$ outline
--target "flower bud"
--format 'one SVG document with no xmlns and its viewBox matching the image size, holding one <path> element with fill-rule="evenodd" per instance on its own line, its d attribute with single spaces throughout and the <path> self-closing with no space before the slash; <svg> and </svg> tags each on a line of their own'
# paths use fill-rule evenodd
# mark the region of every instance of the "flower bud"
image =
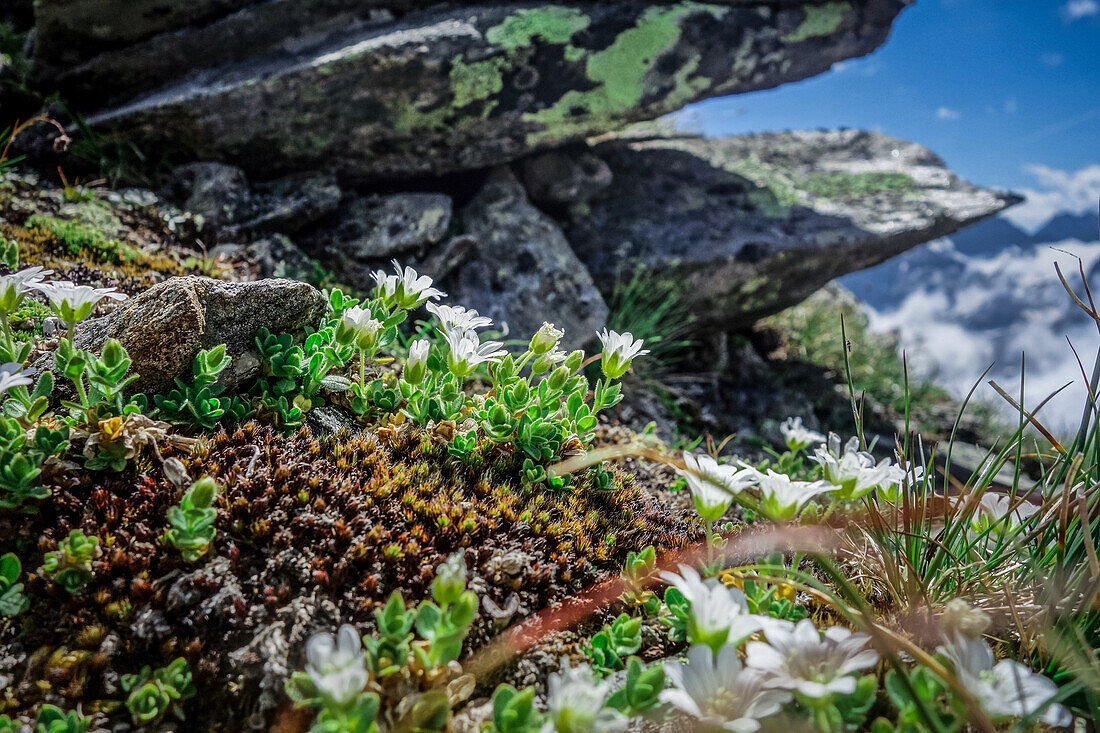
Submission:
<svg viewBox="0 0 1100 733">
<path fill-rule="evenodd" d="M 540 355 L 535 358 L 531 365 L 532 374 L 541 374 L 548 371 L 565 358 L 565 354 L 559 351 L 551 351 Z"/>
<path fill-rule="evenodd" d="M 535 334 L 532 338 L 529 347 L 532 353 L 536 355 L 544 354 L 555 349 L 564 334 L 564 331 L 556 329 L 552 323 L 544 322 L 542 326 Z"/>
<path fill-rule="evenodd" d="M 410 346 L 409 353 L 403 372 L 403 380 L 412 385 L 418 385 L 424 380 L 427 370 L 427 361 L 430 350 L 430 343 L 424 339 L 414 341 Z"/>
<path fill-rule="evenodd" d="M 450 556 L 446 561 L 437 568 L 436 577 L 432 587 L 432 591 L 435 601 L 441 605 L 453 603 L 459 600 L 465 590 L 467 573 L 463 552 L 459 551 Z"/>
<path fill-rule="evenodd" d="M 571 373 L 577 372 L 581 367 L 585 358 L 585 352 L 582 350 L 575 350 L 565 359 L 563 366 L 569 369 Z"/>
<path fill-rule="evenodd" d="M 571 372 L 568 367 L 563 365 L 554 370 L 548 378 L 547 378 L 550 388 L 556 390 L 561 390 L 570 376 Z"/>
<path fill-rule="evenodd" d="M 988 614 L 983 610 L 971 607 L 966 601 L 959 598 L 955 598 L 948 602 L 944 608 L 942 618 L 942 623 L 945 630 L 952 631 L 957 631 L 971 638 L 979 637 L 991 625 L 991 620 Z"/>
</svg>

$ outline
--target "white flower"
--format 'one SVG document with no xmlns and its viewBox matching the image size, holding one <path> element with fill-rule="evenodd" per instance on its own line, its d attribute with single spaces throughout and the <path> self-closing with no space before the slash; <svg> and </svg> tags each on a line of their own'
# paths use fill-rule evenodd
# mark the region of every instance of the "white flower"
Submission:
<svg viewBox="0 0 1100 733">
<path fill-rule="evenodd" d="M 767 688 L 763 672 L 742 667 L 735 646 L 722 646 L 716 660 L 710 646 L 694 645 L 687 652 L 688 665 L 675 662 L 667 664 L 665 668 L 671 687 L 660 692 L 660 700 L 699 720 L 708 729 L 721 729 L 738 733 L 752 733 L 760 728 L 759 720 L 777 712 L 791 697 L 789 691 Z"/>
<path fill-rule="evenodd" d="M 345 344 L 355 340 L 357 346 L 365 351 L 369 351 L 375 345 L 378 335 L 384 328 L 384 323 L 374 318 L 371 311 L 354 305 L 342 312 L 338 326 L 338 339 Z"/>
<path fill-rule="evenodd" d="M 632 360 L 638 356 L 648 354 L 649 350 L 643 350 L 643 341 L 639 339 L 635 340 L 631 332 L 619 333 L 605 328 L 602 332 L 596 333 L 603 347 L 601 364 L 604 375 L 611 380 L 622 376 L 630 368 Z"/>
<path fill-rule="evenodd" d="M 85 285 L 79 285 L 66 281 L 56 281 L 49 283 L 32 284 L 47 297 L 59 319 L 70 325 L 83 321 L 90 315 L 93 308 L 103 297 L 119 301 L 125 300 L 128 296 L 114 288 L 95 288 Z"/>
<path fill-rule="evenodd" d="M 830 432 L 827 443 L 818 447 L 810 459 L 821 465 L 824 479 L 835 486 L 837 497 L 846 500 L 855 500 L 870 493 L 876 486 L 889 478 L 883 469 L 890 464 L 886 459 L 879 467 L 870 453 L 859 450 L 857 438 L 852 436 L 841 451 L 839 435 Z"/>
<path fill-rule="evenodd" d="M 434 303 L 428 303 L 425 308 L 439 319 L 441 329 L 444 333 L 452 331 L 466 332 L 492 325 L 492 318 L 480 316 L 476 310 L 458 306 L 438 305 Z"/>
<path fill-rule="evenodd" d="M 451 372 L 459 377 L 465 377 L 474 371 L 482 362 L 498 362 L 508 353 L 501 349 L 503 343 L 495 341 L 488 341 L 481 343 L 478 335 L 473 332 L 461 332 L 455 330 L 446 332 L 444 336 L 449 348 L 448 365 Z"/>
<path fill-rule="evenodd" d="M 369 681 L 360 637 L 353 627 L 346 624 L 340 627 L 337 638 L 328 633 L 316 633 L 308 640 L 306 650 L 308 663 L 306 670 L 318 691 L 324 698 L 339 707 L 346 707 L 356 699 Z"/>
<path fill-rule="evenodd" d="M 611 680 L 597 681 L 590 668 L 586 666 L 571 668 L 566 661 L 560 672 L 549 674 L 547 698 L 547 721 L 542 729 L 543 733 L 609 733 L 626 730 L 627 720 L 617 711 L 604 705 L 611 691 Z"/>
<path fill-rule="evenodd" d="M 409 354 L 404 366 L 403 375 L 404 380 L 410 384 L 416 385 L 423 381 L 427 371 L 427 362 L 431 346 L 430 342 L 425 339 L 421 339 L 412 342 L 409 347 Z"/>
<path fill-rule="evenodd" d="M 790 417 L 780 426 L 780 430 L 784 437 L 788 450 L 797 451 L 803 450 L 816 443 L 821 443 L 826 440 L 825 436 L 815 431 L 807 429 L 803 425 L 801 417 Z"/>
<path fill-rule="evenodd" d="M 21 270 L 9 275 L 0 276 L 0 310 L 7 313 L 14 312 L 19 306 L 24 296 L 32 290 L 37 289 L 42 283 L 44 277 L 53 273 L 53 270 L 45 270 L 41 267 L 35 266 Z"/>
<path fill-rule="evenodd" d="M 819 494 L 835 490 L 835 486 L 823 481 L 813 482 L 794 481 L 788 476 L 768 469 L 766 473 L 754 471 L 761 502 L 761 509 L 768 518 L 774 521 L 788 521 L 793 520 L 804 504 Z"/>
<path fill-rule="evenodd" d="M 1040 508 L 1026 500 L 997 493 L 988 490 L 980 497 L 980 502 L 971 520 L 971 528 L 976 534 L 989 530 L 996 533 L 1010 532 L 1022 526 L 1028 518 L 1038 513 Z"/>
<path fill-rule="evenodd" d="M 995 664 L 992 650 L 984 640 L 970 638 L 955 632 L 938 651 L 953 663 L 958 680 L 976 699 L 995 724 L 1009 719 L 1029 716 L 1058 693 L 1058 689 L 1054 682 L 1013 660 L 1003 660 Z M 1072 724 L 1072 715 L 1060 704 L 1050 704 L 1041 716 L 1042 721 L 1053 726 L 1064 727 Z"/>
<path fill-rule="evenodd" d="M 856 690 L 856 680 L 852 673 L 872 666 L 878 661 L 878 653 L 865 647 L 869 637 L 838 626 L 827 628 L 823 636 L 808 618 L 792 626 L 770 625 L 765 631 L 768 642 L 750 642 L 746 648 L 748 666 L 769 673 L 769 686 L 792 690 L 810 698 L 821 698 L 834 694 L 849 695 Z"/>
<path fill-rule="evenodd" d="M 389 275 L 380 269 L 372 274 L 376 282 L 379 293 L 389 307 L 395 306 L 406 310 L 414 308 L 431 299 L 438 299 L 446 294 L 432 286 L 433 282 L 432 278 L 426 275 L 420 275 L 411 267 L 403 267 L 394 259 L 392 263 L 397 275 Z"/>
<path fill-rule="evenodd" d="M 719 464 L 711 456 L 704 454 L 696 456 L 687 451 L 683 451 L 683 460 L 686 466 L 686 470 L 676 468 L 677 473 L 685 478 L 688 484 L 697 513 L 706 521 L 713 522 L 721 518 L 725 513 L 738 493 L 755 482 L 755 472 L 750 469 L 739 469 L 734 466 Z"/>
<path fill-rule="evenodd" d="M 677 589 L 691 605 L 688 617 L 687 639 L 691 644 L 704 644 L 717 651 L 724 645 L 737 645 L 762 628 L 763 624 L 760 617 L 749 613 L 747 601 L 743 592 L 736 588 L 727 588 L 717 579 L 711 578 L 704 581 L 693 568 L 680 564 L 680 573 L 662 572 L 660 578 Z"/>
<path fill-rule="evenodd" d="M 24 386 L 28 386 L 34 383 L 32 379 L 18 372 L 5 369 L 0 369 L 0 393 L 4 393 L 13 387 Z"/>
</svg>

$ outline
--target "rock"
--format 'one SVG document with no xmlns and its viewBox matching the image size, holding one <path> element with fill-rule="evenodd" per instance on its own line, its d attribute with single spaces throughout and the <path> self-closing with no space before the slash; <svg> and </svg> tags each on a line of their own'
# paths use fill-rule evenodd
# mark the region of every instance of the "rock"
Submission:
<svg viewBox="0 0 1100 733">
<path fill-rule="evenodd" d="M 305 423 L 314 435 L 319 436 L 334 435 L 346 430 L 355 433 L 363 432 L 363 427 L 358 423 L 355 415 L 344 408 L 334 405 L 325 405 L 311 410 L 306 415 Z"/>
<path fill-rule="evenodd" d="M 586 202 L 609 185 L 612 179 L 611 170 L 604 161 L 590 152 L 584 149 L 577 151 L 551 151 L 524 160 L 522 166 L 524 183 L 531 200 L 542 206 L 557 207 Z"/>
<path fill-rule="evenodd" d="M 578 260 L 558 226 L 529 202 L 521 185 L 508 169 L 498 169 L 461 213 L 464 230 L 475 241 L 475 256 L 455 276 L 444 278 L 441 284 L 449 294 L 449 302 L 473 308 L 497 321 L 507 323 L 514 337 L 529 338 L 546 320 L 565 330 L 565 344 L 573 348 L 587 343 L 604 324 L 608 310 L 590 276 Z"/>
<path fill-rule="evenodd" d="M 251 276 L 258 279 L 274 277 L 308 281 L 313 273 L 313 262 L 286 235 L 274 234 L 247 244 L 229 244 L 219 245 L 212 250 L 211 256 L 229 261 L 235 266 L 248 269 Z"/>
<path fill-rule="evenodd" d="M 919 145 L 876 133 L 848 130 L 829 132 L 786 132 L 716 139 L 658 140 L 610 144 L 598 150 L 613 172 L 614 182 L 573 219 L 565 231 L 579 256 L 607 295 L 627 262 L 670 282 L 692 306 L 701 329 L 735 330 L 804 299 L 827 282 L 846 273 L 869 267 L 916 245 L 946 235 L 1021 201 L 1018 197 L 969 185 L 947 170 L 939 158 Z"/>
<path fill-rule="evenodd" d="M 290 280 L 267 280 L 240 283 L 219 281 L 203 277 L 188 276 L 171 278 L 122 303 L 109 315 L 86 322 L 78 330 L 76 346 L 98 352 L 108 338 L 118 338 L 133 360 L 132 372 L 139 374 L 132 388 L 138 392 L 160 392 L 171 386 L 174 378 L 190 376 L 194 356 L 202 349 L 208 349 L 224 343 L 233 360 L 218 382 L 232 388 L 258 373 L 259 362 L 254 350 L 254 338 L 258 328 L 265 327 L 275 333 L 299 333 L 319 322 L 327 306 L 325 296 L 310 285 Z"/>
<path fill-rule="evenodd" d="M 198 162 L 183 166 L 175 171 L 173 186 L 183 208 L 192 213 L 202 216 L 205 224 L 216 229 L 224 228 L 240 218 L 251 197 L 251 193 L 246 176 L 240 168 L 213 162 Z"/>
<path fill-rule="evenodd" d="M 309 251 L 322 252 L 330 259 L 347 262 L 385 262 L 392 258 L 425 251 L 429 247 L 442 241 L 451 224 L 453 207 L 451 197 L 437 193 L 401 193 L 391 195 L 356 198 L 345 204 L 340 215 L 313 236 L 307 236 L 303 241 Z"/>
<path fill-rule="evenodd" d="M 415 177 L 487 167 L 667 113 L 700 99 L 768 88 L 821 73 L 839 60 L 868 53 L 882 43 L 907 0 L 852 0 L 798 4 L 738 0 L 716 5 L 691 2 L 588 2 L 563 5 L 500 2 L 470 7 L 439 5 L 394 16 L 379 14 L 380 6 L 400 10 L 423 3 L 327 0 L 271 0 L 211 19 L 203 14 L 215 0 L 196 3 L 203 12 L 158 0 L 131 3 L 109 0 L 110 13 L 98 0 L 57 0 L 43 0 L 38 6 L 40 41 L 35 60 L 36 79 L 44 91 L 59 91 L 99 134 L 120 136 L 149 155 L 171 151 L 176 157 L 231 162 L 257 178 L 304 170 L 332 170 L 346 177 L 369 180 Z M 94 5 L 109 24 L 79 23 Z M 173 7 L 150 24 L 147 14 L 157 4 Z"/>
<path fill-rule="evenodd" d="M 274 231 L 294 234 L 335 213 L 339 208 L 343 195 L 341 189 L 333 176 L 304 174 L 289 176 L 267 183 L 256 186 L 248 218 L 237 226 L 240 231 Z"/>
<path fill-rule="evenodd" d="M 185 210 L 202 216 L 207 229 L 224 241 L 249 232 L 297 232 L 335 212 L 342 198 L 342 191 L 332 176 L 303 174 L 290 176 L 252 187 L 240 168 L 219 163 L 199 162 L 177 168 L 171 185 L 172 193 Z"/>
</svg>

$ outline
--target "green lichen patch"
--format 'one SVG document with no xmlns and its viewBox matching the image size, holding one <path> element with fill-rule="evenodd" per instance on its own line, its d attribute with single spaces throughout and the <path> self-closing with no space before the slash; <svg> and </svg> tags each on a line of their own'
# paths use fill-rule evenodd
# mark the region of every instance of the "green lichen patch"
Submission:
<svg viewBox="0 0 1100 733">
<path fill-rule="evenodd" d="M 588 27 L 590 20 L 580 9 L 558 6 L 548 6 L 540 8 L 520 9 L 511 15 L 502 23 L 489 29 L 486 33 L 486 39 L 492 44 L 508 52 L 531 45 L 536 40 L 551 44 L 567 44 L 577 32 Z"/>
<path fill-rule="evenodd" d="M 836 31 L 846 14 L 851 8 L 850 2 L 829 2 L 822 5 L 809 5 L 805 7 L 806 16 L 800 26 L 793 32 L 782 37 L 783 41 L 789 43 L 798 43 L 814 37 L 821 37 L 830 35 Z"/>
<path fill-rule="evenodd" d="M 450 82 L 453 93 L 453 107 L 459 109 L 472 103 L 489 99 L 504 88 L 503 73 L 511 65 L 507 59 L 501 57 L 468 64 L 460 59 L 455 61 L 451 68 Z M 491 105 L 487 105 L 484 114 L 491 110 Z"/>
<path fill-rule="evenodd" d="M 681 37 L 683 20 L 694 13 L 705 12 L 718 16 L 726 12 L 726 8 L 698 3 L 683 3 L 672 7 L 651 7 L 644 12 L 634 26 L 619 33 L 612 44 L 605 49 L 588 55 L 585 64 L 586 77 L 596 86 L 589 90 L 570 90 L 549 108 L 526 115 L 525 119 L 545 125 L 545 129 L 534 136 L 534 142 L 547 142 L 588 130 L 637 108 L 647 94 L 662 89 L 666 95 L 676 99 L 688 99 L 709 83 L 704 79 L 690 79 L 699 59 L 681 65 L 675 77 L 661 79 L 654 71 L 662 56 L 676 47 Z"/>
<path fill-rule="evenodd" d="M 816 197 L 838 200 L 853 200 L 865 196 L 888 191 L 904 192 L 916 189 L 916 182 L 909 176 L 903 173 L 889 172 L 838 173 L 812 174 L 799 183 L 799 188 Z"/>
</svg>

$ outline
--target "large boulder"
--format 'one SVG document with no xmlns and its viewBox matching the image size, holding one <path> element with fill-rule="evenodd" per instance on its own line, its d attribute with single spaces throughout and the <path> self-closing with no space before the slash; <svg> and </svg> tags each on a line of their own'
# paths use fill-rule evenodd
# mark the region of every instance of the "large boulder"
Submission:
<svg viewBox="0 0 1100 733">
<path fill-rule="evenodd" d="M 40 0 L 35 73 L 42 90 L 61 92 L 100 134 L 116 134 L 145 152 L 234 163 L 255 177 L 305 169 L 327 169 L 361 179 L 411 177 L 485 167 L 667 113 L 699 99 L 767 88 L 819 74 L 839 60 L 868 53 L 881 44 L 907 0 L 863 0 L 788 2 L 732 0 L 723 3 L 655 2 L 492 3 L 475 5 L 369 0 L 204 0 L 183 4 L 156 0 Z"/>
<path fill-rule="evenodd" d="M 1014 195 L 975 187 L 952 174 L 932 152 L 916 144 L 877 133 L 845 130 L 762 134 L 716 139 L 663 139 L 607 144 L 598 151 L 613 172 L 613 183 L 586 206 L 572 209 L 566 235 L 598 284 L 610 291 L 618 277 L 634 277 L 636 267 L 646 276 L 665 281 L 691 305 L 701 328 L 740 329 L 767 315 L 797 303 L 834 278 L 875 265 L 914 246 L 951 233 L 1022 200 Z"/>
<path fill-rule="evenodd" d="M 83 323 L 77 333 L 76 346 L 98 352 L 108 338 L 117 338 L 127 350 L 133 362 L 131 371 L 139 376 L 132 388 L 140 392 L 160 392 L 170 387 L 176 377 L 186 377 L 191 374 L 192 362 L 199 350 L 225 344 L 232 362 L 219 381 L 228 387 L 233 387 L 258 373 L 259 362 L 253 339 L 259 328 L 265 327 L 274 333 L 301 334 L 305 329 L 316 327 L 328 305 L 323 294 L 306 283 L 278 279 L 249 282 L 225 282 L 203 277 L 188 276 L 171 278 L 122 303 L 109 315 Z"/>
<path fill-rule="evenodd" d="M 570 347 L 581 346 L 593 339 L 596 331 L 604 325 L 608 309 L 593 281 L 570 247 L 557 224 L 528 201 L 524 189 L 508 169 L 499 169 L 492 174 L 482 189 L 461 212 L 463 228 L 472 243 L 473 255 L 453 278 L 444 277 L 441 283 L 449 293 L 450 302 L 473 308 L 501 323 L 507 323 L 514 337 L 527 338 L 546 320 L 565 330 L 564 343 Z"/>
</svg>

